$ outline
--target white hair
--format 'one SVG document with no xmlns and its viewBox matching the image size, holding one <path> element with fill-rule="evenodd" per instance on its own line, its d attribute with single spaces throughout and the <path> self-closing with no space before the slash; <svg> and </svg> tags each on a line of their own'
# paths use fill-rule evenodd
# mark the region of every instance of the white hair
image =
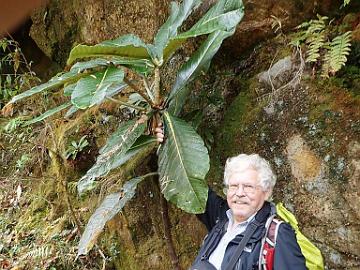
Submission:
<svg viewBox="0 0 360 270">
<path fill-rule="evenodd" d="M 233 157 L 227 159 L 225 167 L 224 178 L 224 183 L 227 187 L 230 175 L 236 172 L 242 172 L 248 169 L 252 169 L 258 172 L 258 179 L 264 191 L 272 191 L 276 183 L 276 177 L 272 170 L 270 165 L 268 161 L 261 157 L 257 154 L 249 154 L 251 155 L 244 154 L 240 154 L 240 155 Z"/>
</svg>

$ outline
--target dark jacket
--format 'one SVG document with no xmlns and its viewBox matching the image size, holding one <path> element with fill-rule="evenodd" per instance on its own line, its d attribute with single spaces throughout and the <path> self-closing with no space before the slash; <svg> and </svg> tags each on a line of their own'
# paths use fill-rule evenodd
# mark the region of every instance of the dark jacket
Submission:
<svg viewBox="0 0 360 270">
<path fill-rule="evenodd" d="M 197 264 L 202 260 L 207 260 L 218 244 L 220 240 L 226 231 L 228 219 L 225 212 L 229 209 L 226 201 L 217 195 L 209 188 L 208 200 L 205 213 L 197 216 L 205 225 L 209 231 L 200 250 L 198 255 L 194 262 L 193 266 Z M 291 226 L 286 223 L 282 223 L 279 228 L 276 246 L 275 247 L 275 253 L 273 270 L 284 270 L 288 269 L 295 270 L 300 270 L 307 269 L 305 265 L 305 259 L 302 254 L 299 246 L 296 240 L 295 233 Z M 261 239 L 266 235 L 265 222 L 257 229 L 250 239 L 234 270 L 244 270 L 259 269 L 259 257 L 261 246 Z M 243 234 L 238 234 L 227 246 L 221 267 L 221 269 L 225 269 L 243 236 Z M 263 208 L 265 207 L 269 217 L 274 213 L 275 209 L 269 202 L 265 202 Z"/>
</svg>

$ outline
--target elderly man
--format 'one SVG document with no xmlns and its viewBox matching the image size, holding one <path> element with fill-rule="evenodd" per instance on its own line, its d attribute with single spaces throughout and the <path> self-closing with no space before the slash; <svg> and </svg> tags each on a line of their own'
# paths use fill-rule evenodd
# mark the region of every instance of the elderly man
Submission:
<svg viewBox="0 0 360 270">
<path fill-rule="evenodd" d="M 205 213 L 198 216 L 205 225 L 209 232 L 190 270 L 241 270 L 262 269 L 287 270 L 285 269 L 298 270 L 307 269 L 305 265 L 305 259 L 297 242 L 294 231 L 290 225 L 277 219 L 273 220 L 276 211 L 274 205 L 267 201 L 271 195 L 276 179 L 268 162 L 256 154 L 249 155 L 241 154 L 227 160 L 225 167 L 224 178 L 226 201 L 219 197 L 210 188 Z M 270 251 L 264 249 L 265 240 L 269 241 L 268 233 L 270 225 L 276 221 L 279 225 L 275 233 L 274 255 L 270 261 L 265 259 L 265 253 Z M 163 139 L 163 134 L 161 129 L 157 127 L 157 138 L 160 143 Z"/>
</svg>

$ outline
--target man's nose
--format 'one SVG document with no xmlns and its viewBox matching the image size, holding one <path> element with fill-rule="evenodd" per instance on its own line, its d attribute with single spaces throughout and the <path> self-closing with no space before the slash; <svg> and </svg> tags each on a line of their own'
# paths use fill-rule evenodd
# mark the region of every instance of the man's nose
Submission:
<svg viewBox="0 0 360 270">
<path fill-rule="evenodd" d="M 244 190 L 242 185 L 239 185 L 235 193 L 236 195 L 240 197 L 245 196 Z"/>
</svg>

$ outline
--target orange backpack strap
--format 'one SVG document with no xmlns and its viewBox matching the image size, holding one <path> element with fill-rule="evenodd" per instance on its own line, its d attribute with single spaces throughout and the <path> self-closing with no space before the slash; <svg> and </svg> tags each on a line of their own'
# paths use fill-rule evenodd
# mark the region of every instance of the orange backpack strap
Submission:
<svg viewBox="0 0 360 270">
<path fill-rule="evenodd" d="M 266 235 L 262 242 L 262 247 L 260 252 L 261 256 L 260 255 L 261 258 L 259 264 L 259 270 L 272 270 L 274 262 L 275 248 L 278 232 L 280 225 L 283 221 L 273 216 L 271 217 L 270 217 L 266 225 L 266 230 L 267 228 Z"/>
</svg>

